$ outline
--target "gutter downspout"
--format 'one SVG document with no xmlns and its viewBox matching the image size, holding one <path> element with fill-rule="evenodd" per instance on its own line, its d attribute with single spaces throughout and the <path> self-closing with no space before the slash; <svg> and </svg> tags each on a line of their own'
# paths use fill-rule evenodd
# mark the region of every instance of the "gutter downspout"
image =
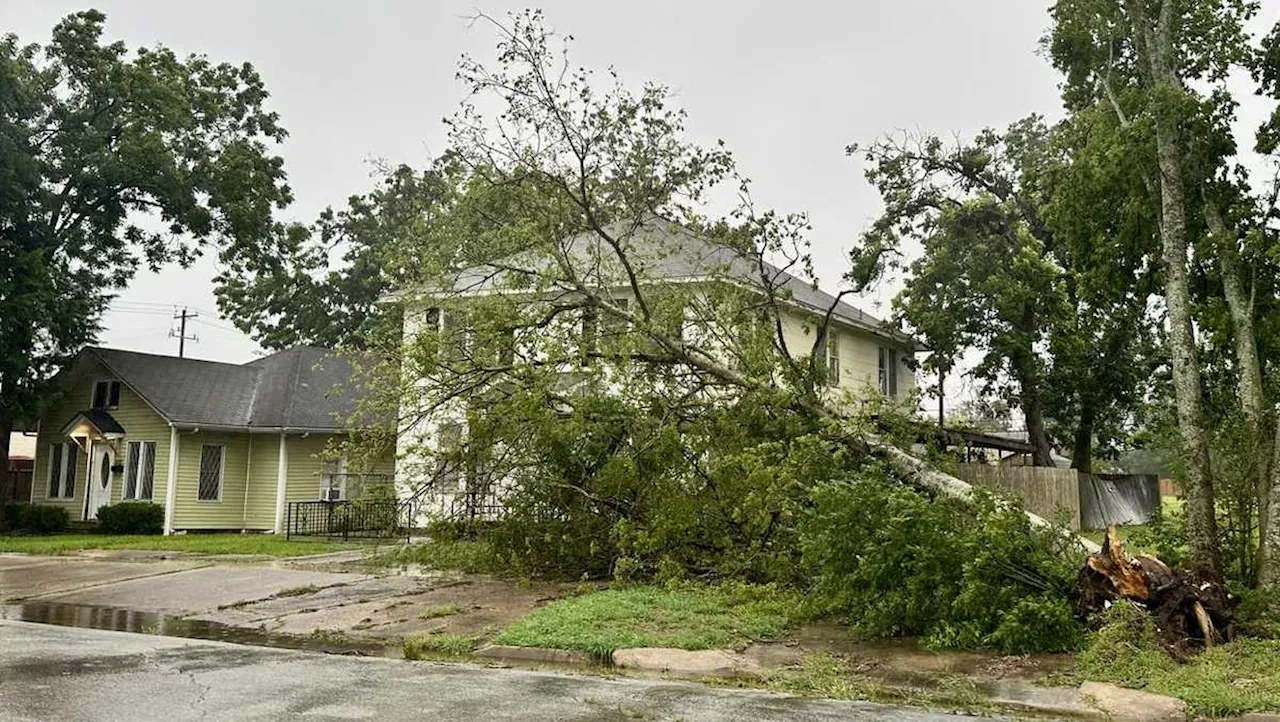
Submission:
<svg viewBox="0 0 1280 722">
<path fill-rule="evenodd" d="M 164 535 L 171 535 L 174 530 L 174 519 L 176 499 L 176 489 L 179 449 L 179 436 L 177 428 L 171 424 L 171 429 L 166 488 L 164 524 Z"/>
<path fill-rule="evenodd" d="M 253 435 L 249 434 L 248 438 L 246 462 L 245 490 L 242 508 L 242 533 L 247 531 L 247 514 L 252 468 L 253 444 Z"/>
<path fill-rule="evenodd" d="M 288 470 L 287 435 L 282 429 L 280 436 L 278 459 L 276 503 L 275 514 L 274 533 L 279 534 L 284 531 L 284 519 L 286 503 L 287 479 Z"/>
</svg>

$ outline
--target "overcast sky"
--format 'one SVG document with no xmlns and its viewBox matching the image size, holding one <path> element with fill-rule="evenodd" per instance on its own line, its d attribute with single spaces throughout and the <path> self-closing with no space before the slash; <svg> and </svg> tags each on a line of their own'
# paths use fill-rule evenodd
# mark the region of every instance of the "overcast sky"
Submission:
<svg viewBox="0 0 1280 722">
<path fill-rule="evenodd" d="M 810 213 L 816 266 L 825 285 L 835 285 L 845 267 L 843 252 L 880 209 L 877 196 L 862 177 L 861 162 L 844 154 L 846 145 L 905 129 L 966 136 L 986 126 L 1003 125 L 1032 113 L 1060 117 L 1056 74 L 1036 49 L 1048 24 L 1047 3 L 1040 0 L 855 0 L 851 2 L 610 2 L 579 0 L 542 1 L 548 26 L 575 37 L 574 62 L 599 69 L 612 65 L 634 86 L 650 79 L 670 86 L 689 115 L 689 131 L 701 143 L 724 139 L 755 184 L 754 199 L 763 206 Z M 280 149 L 297 199 L 286 217 L 309 221 L 323 208 L 369 188 L 373 159 L 422 166 L 445 149 L 442 119 L 454 111 L 461 95 L 454 68 L 462 52 L 488 60 L 495 40 L 491 29 L 465 20 L 476 9 L 498 16 L 528 5 L 502 2 L 363 2 L 122 0 L 91 5 L 107 13 L 107 39 L 122 39 L 131 46 L 165 44 L 181 54 L 199 52 L 217 61 L 252 62 L 263 77 L 290 136 Z M 169 336 L 173 306 L 187 306 L 201 315 L 188 329 L 200 338 L 187 349 L 193 357 L 242 363 L 262 351 L 217 315 L 211 280 L 216 266 L 208 259 L 190 269 L 141 274 L 107 314 L 103 345 L 162 353 L 176 353 L 177 340 Z M 0 29 L 29 42 L 45 42 L 59 17 L 90 5 L 56 0 L 0 0 Z M 885 314 L 890 291 L 862 301 L 866 311 Z M 1263 21 L 1273 21 L 1280 0 L 1267 0 Z"/>
</svg>

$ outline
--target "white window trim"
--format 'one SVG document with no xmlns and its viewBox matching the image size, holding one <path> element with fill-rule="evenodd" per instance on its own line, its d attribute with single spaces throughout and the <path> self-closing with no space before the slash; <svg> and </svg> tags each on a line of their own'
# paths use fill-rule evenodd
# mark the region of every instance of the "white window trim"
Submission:
<svg viewBox="0 0 1280 722">
<path fill-rule="evenodd" d="M 825 331 L 826 337 L 823 344 L 827 375 L 827 382 L 830 387 L 839 387 L 842 382 L 842 368 L 840 354 L 839 331 L 832 326 Z"/>
<path fill-rule="evenodd" d="M 319 499 L 323 501 L 328 501 L 327 492 L 331 487 L 327 478 L 330 475 L 338 475 L 340 478 L 339 493 L 339 500 L 347 500 L 346 477 L 346 471 L 347 461 L 345 456 L 341 456 L 334 459 L 323 459 L 320 480 Z M 331 472 L 324 471 L 324 462 L 336 462 L 335 471 Z"/>
<path fill-rule="evenodd" d="M 122 500 L 141 501 L 153 501 L 155 488 L 155 459 L 158 449 L 157 442 L 150 440 L 141 440 L 137 441 L 129 441 L 125 446 L 125 456 L 126 466 L 121 495 Z M 145 457 L 148 443 L 151 445 L 152 495 L 148 497 L 142 497 L 138 494 L 141 488 L 140 470 Z M 134 468 L 130 460 L 129 447 L 134 444 L 139 444 L 138 467 Z M 134 479 L 134 496 L 129 496 L 124 495 L 129 487 L 129 480 L 132 475 Z"/>
<path fill-rule="evenodd" d="M 89 409 L 116 410 L 119 408 L 118 398 L 115 405 L 111 405 L 111 384 L 116 384 L 122 395 L 123 387 L 119 379 L 96 379 L 90 391 L 91 397 L 89 403 Z M 101 407 L 96 406 L 96 388 L 102 384 L 106 384 L 106 393 L 104 399 L 104 405 Z"/>
<path fill-rule="evenodd" d="M 50 444 L 50 460 L 46 468 L 46 499 L 55 500 L 63 500 L 74 499 L 74 491 L 70 496 L 66 493 L 68 486 L 67 480 L 69 459 L 74 452 L 72 442 L 56 442 Z M 58 476 L 56 480 L 47 478 L 52 475 L 52 458 L 54 454 L 58 454 L 60 463 Z M 56 493 L 49 495 L 50 487 L 56 483 Z M 74 476 L 71 481 L 75 481 Z"/>
<path fill-rule="evenodd" d="M 200 470 L 198 467 L 197 478 L 197 504 L 210 504 L 221 503 L 223 500 L 223 496 L 226 466 L 226 460 L 227 444 L 202 444 L 200 458 L 202 462 L 205 447 L 217 447 L 221 450 L 219 466 L 218 489 L 218 495 L 216 499 L 200 499 Z"/>
</svg>

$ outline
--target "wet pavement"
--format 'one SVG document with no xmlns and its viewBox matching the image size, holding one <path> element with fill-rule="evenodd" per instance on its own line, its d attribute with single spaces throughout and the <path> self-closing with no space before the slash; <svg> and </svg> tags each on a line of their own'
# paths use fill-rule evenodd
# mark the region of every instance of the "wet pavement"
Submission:
<svg viewBox="0 0 1280 722">
<path fill-rule="evenodd" d="M 348 553 L 303 559 L 228 563 L 222 558 L 141 559 L 66 557 L 0 556 L 0 618 L 60 625 L 136 632 L 360 654 L 398 655 L 402 638 L 425 632 L 441 632 L 471 636 L 491 634 L 548 601 L 572 590 L 568 585 L 520 584 L 493 578 L 408 568 L 384 570 L 378 575 L 357 571 L 360 559 Z"/>
<path fill-rule="evenodd" d="M 209 566 L 178 571 L 162 576 L 153 575 L 56 595 L 40 595 L 45 599 L 77 604 L 110 607 L 126 607 L 133 610 L 178 614 L 200 613 L 243 602 L 270 598 L 275 595 L 297 589 L 355 583 L 370 578 L 362 575 L 344 574 L 238 565 L 234 566 Z"/>
<path fill-rule="evenodd" d="M 494 720 L 727 720 L 943 722 L 973 718 L 858 702 L 803 699 L 761 692 L 655 680 L 611 679 L 453 664 L 409 663 L 93 630 L 0 621 L 0 718 L 7 721 L 86 720 L 93 722 L 167 722 L 190 719 L 257 721 L 287 719 L 409 721 L 455 719 Z"/>
<path fill-rule="evenodd" d="M 61 557 L 33 557 L 17 555 L 0 555 L 0 600 L 24 599 L 45 596 L 45 597 L 112 584 L 127 580 L 158 576 L 198 568 L 202 563 L 191 561 L 92 561 Z"/>
</svg>

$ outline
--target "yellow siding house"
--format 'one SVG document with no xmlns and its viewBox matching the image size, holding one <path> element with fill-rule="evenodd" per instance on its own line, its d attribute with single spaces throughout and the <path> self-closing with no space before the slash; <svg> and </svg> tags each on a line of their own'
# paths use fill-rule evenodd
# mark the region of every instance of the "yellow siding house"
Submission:
<svg viewBox="0 0 1280 722">
<path fill-rule="evenodd" d="M 345 499 L 349 487 L 354 490 L 390 476 L 394 460 L 390 453 L 376 471 L 351 469 L 332 450 L 344 436 L 343 421 L 354 409 L 354 399 L 335 389 L 350 380 L 350 364 L 322 348 L 295 348 L 240 365 L 92 347 L 84 349 L 57 378 L 58 396 L 38 421 L 36 458 L 31 502 L 66 507 L 73 520 L 94 520 L 101 506 L 127 500 L 150 501 L 165 507 L 164 530 L 241 530 L 282 531 L 287 501 Z"/>
</svg>

